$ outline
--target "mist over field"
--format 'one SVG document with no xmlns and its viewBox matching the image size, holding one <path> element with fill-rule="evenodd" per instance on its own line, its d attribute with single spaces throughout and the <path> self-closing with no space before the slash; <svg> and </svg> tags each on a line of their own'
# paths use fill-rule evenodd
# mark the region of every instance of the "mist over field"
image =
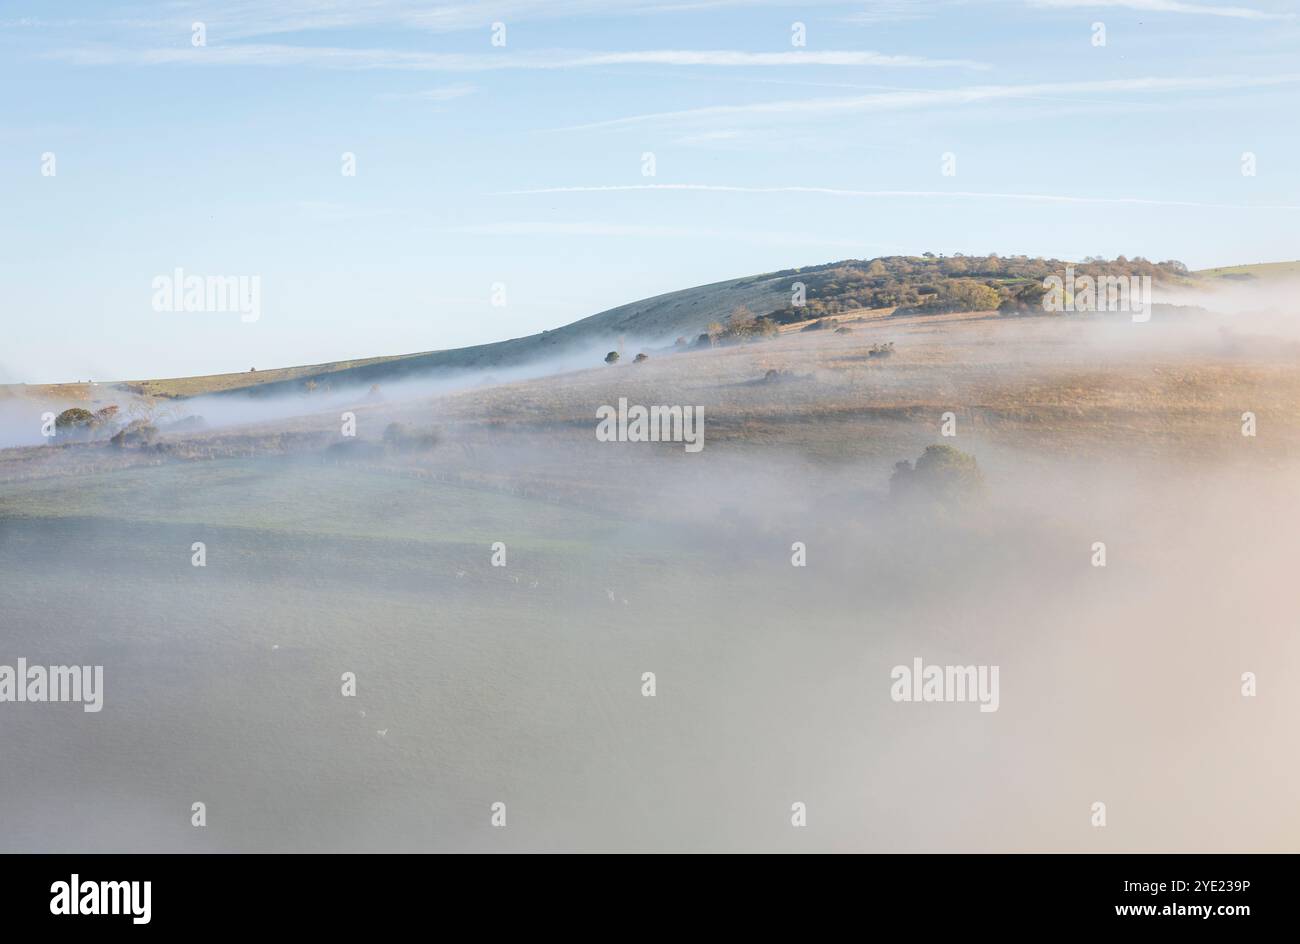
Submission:
<svg viewBox="0 0 1300 944">
<path fill-rule="evenodd" d="M 386 934 L 429 897 L 408 860 L 283 860 L 296 853 L 882 853 L 865 905 L 956 930 L 1250 922 L 1290 917 L 1283 853 L 1300 853 L 1300 641 L 1295 573 L 1300 530 L 1300 122 L 1297 0 L 348 0 L 7 0 L 0 20 L 0 854 L 25 854 L 0 892 L 5 927 L 64 925 L 247 932 L 259 893 L 258 929 Z"/>
<path fill-rule="evenodd" d="M 1300 841 L 1300 766 L 1288 746 L 1300 696 L 1280 676 L 1299 657 L 1290 575 L 1299 516 L 1300 388 L 1292 302 L 1270 292 L 1211 302 L 1188 294 L 1141 325 L 1123 316 L 851 315 L 838 330 L 792 331 L 755 343 L 681 350 L 628 341 L 618 364 L 603 366 L 604 341 L 582 356 L 502 369 L 258 396 L 232 391 L 162 404 L 209 426 L 118 449 L 98 439 L 0 451 L 0 599 L 7 653 L 35 664 L 103 664 L 104 710 L 87 714 L 78 704 L 4 705 L 0 739 L 17 762 L 0 765 L 0 850 L 9 851 L 785 850 L 792 851 L 1284 851 Z M 999 704 L 896 702 L 891 671 L 918 658 L 933 665 L 998 666 Z M 702 407 L 704 444 L 597 440 L 597 410 L 620 402 Z M 904 488 L 895 467 L 937 444 L 974 457 L 982 484 L 954 493 Z M 508 829 L 490 825 L 493 803 L 508 805 Z M 807 804 L 807 827 L 791 829 L 794 802 Z M 1258 675 L 1259 697 L 1242 697 L 1245 672 Z M 1089 823 L 1095 802 L 1106 803 L 1107 829 Z M 206 803 L 206 827 L 189 823 L 194 801 Z M 192 566 L 194 542 L 204 543 L 207 566 Z M 356 673 L 356 696 L 341 693 L 346 672 Z"/>
</svg>

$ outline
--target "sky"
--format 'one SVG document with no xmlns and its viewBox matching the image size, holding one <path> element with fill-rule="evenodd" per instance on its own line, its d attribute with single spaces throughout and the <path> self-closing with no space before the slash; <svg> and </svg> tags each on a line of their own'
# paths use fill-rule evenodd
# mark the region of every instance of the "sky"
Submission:
<svg viewBox="0 0 1300 944">
<path fill-rule="evenodd" d="M 209 2 L 19 2 L 0 4 L 0 383 L 135 379 L 240 371 L 455 347 L 536 333 L 645 296 L 776 269 L 892 254 L 946 253 L 1178 259 L 1193 267 L 1300 259 L 1300 4 L 1294 0 L 817 0 L 796 4 L 755 0 L 308 0 Z M 257 278 L 261 296 L 255 321 L 231 311 L 158 311 L 155 279 L 184 275 Z"/>
</svg>

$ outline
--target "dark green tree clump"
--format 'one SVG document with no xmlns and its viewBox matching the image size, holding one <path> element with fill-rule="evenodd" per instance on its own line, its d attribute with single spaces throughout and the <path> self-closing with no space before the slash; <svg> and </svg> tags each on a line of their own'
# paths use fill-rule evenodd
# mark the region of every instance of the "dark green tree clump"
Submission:
<svg viewBox="0 0 1300 944">
<path fill-rule="evenodd" d="M 1022 256 L 939 256 L 929 253 L 919 256 L 893 256 L 867 260 L 850 260 L 775 273 L 779 280 L 802 283 L 807 301 L 764 314 L 759 319 L 791 324 L 858 309 L 894 308 L 902 312 L 926 314 L 960 310 L 1018 312 L 1042 311 L 1043 281 L 1050 276 L 1063 277 L 1067 265 L 1072 265 L 1078 276 L 1147 276 L 1162 284 L 1191 284 L 1195 278 L 1183 263 L 1172 260 L 1154 263 L 1140 257 L 1107 259 L 1090 257 L 1078 262 Z M 751 279 L 737 284 L 737 288 L 760 284 Z"/>
<path fill-rule="evenodd" d="M 56 431 L 62 433 L 90 427 L 94 423 L 95 415 L 86 409 L 80 408 L 69 408 L 58 415 L 55 420 Z"/>
<path fill-rule="evenodd" d="M 916 305 L 900 307 L 896 314 L 935 314 L 947 312 L 976 311 L 992 311 L 998 309 L 1004 298 L 995 287 L 974 279 L 964 278 L 949 278 L 927 287 L 933 289 L 933 293 L 927 293 L 925 300 Z"/>
<path fill-rule="evenodd" d="M 947 507 L 959 507 L 976 500 L 984 493 L 984 479 L 974 456 L 947 445 L 930 445 L 915 462 L 904 461 L 897 463 L 890 481 L 890 493 L 893 498 L 905 500 L 921 499 L 936 502 Z"/>
<path fill-rule="evenodd" d="M 60 413 L 55 419 L 55 431 L 58 438 L 66 440 L 85 440 L 104 433 L 113 427 L 118 408 L 113 404 L 92 413 L 84 408 L 70 408 Z"/>
<path fill-rule="evenodd" d="M 159 430 L 146 419 L 136 419 L 111 437 L 110 444 L 118 449 L 131 446 L 146 446 L 151 444 L 157 439 Z"/>
<path fill-rule="evenodd" d="M 760 340 L 779 334 L 779 325 L 773 320 L 766 318 L 758 318 L 751 310 L 744 306 L 738 306 L 731 314 L 726 325 L 711 325 L 709 333 L 717 344 L 732 344 Z"/>
</svg>

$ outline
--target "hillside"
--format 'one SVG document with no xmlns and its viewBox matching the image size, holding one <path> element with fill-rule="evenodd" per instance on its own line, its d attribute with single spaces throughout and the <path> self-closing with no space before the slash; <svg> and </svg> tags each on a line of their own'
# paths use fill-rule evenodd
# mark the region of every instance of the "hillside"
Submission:
<svg viewBox="0 0 1300 944">
<path fill-rule="evenodd" d="M 1195 273 L 1199 277 L 1217 280 L 1252 281 L 1269 280 L 1300 280 L 1300 261 L 1265 263 L 1218 267 L 1199 271 Z"/>
<path fill-rule="evenodd" d="M 227 374 L 87 384 L 0 385 L 0 399 L 19 397 L 55 404 L 111 402 L 118 391 L 170 399 L 232 393 L 256 396 L 300 392 L 306 387 L 347 387 L 389 383 L 416 377 L 454 377 L 460 372 L 528 368 L 554 361 L 559 368 L 586 366 L 594 352 L 617 347 L 625 340 L 636 345 L 668 345 L 680 336 L 692 341 L 712 325 L 725 324 L 738 307 L 789 330 L 817 318 L 869 311 L 928 315 L 968 310 L 1032 313 L 1041 294 L 1042 279 L 1073 264 L 1079 274 L 1150 274 L 1159 283 L 1211 287 L 1216 283 L 1281 280 L 1300 275 L 1300 262 L 1233 266 L 1189 272 L 1177 262 L 1150 263 L 1143 259 L 1089 260 L 1078 263 L 1021 256 L 897 256 L 788 269 L 708 284 L 635 301 L 551 330 L 519 338 L 468 347 Z M 805 304 L 791 305 L 794 284 L 804 284 Z"/>
<path fill-rule="evenodd" d="M 382 842 L 490 848 L 507 835 L 541 847 L 561 841 L 530 825 L 533 808 L 561 810 L 564 842 L 597 809 L 601 844 L 652 821 L 654 844 L 744 847 L 746 833 L 713 814 L 661 816 L 661 798 L 729 797 L 752 779 L 739 816 L 793 846 L 803 837 L 785 825 L 791 759 L 808 777 L 845 779 L 844 810 L 858 810 L 865 788 L 893 826 L 865 822 L 843 844 L 896 848 L 947 842 L 976 802 L 998 826 L 988 841 L 1009 852 L 1095 843 L 1077 787 L 1104 769 L 1140 770 L 1151 794 L 1116 793 L 1131 822 L 1104 837 L 1122 847 L 1195 848 L 1184 818 L 1163 816 L 1171 791 L 1195 789 L 1199 805 L 1220 803 L 1248 772 L 1282 807 L 1300 788 L 1300 773 L 1270 764 L 1300 706 L 1284 684 L 1274 712 L 1236 696 L 1237 669 L 1296 663 L 1292 575 L 1300 430 L 1300 341 L 1290 323 L 1212 314 L 1185 318 L 1003 317 L 988 313 L 899 314 L 833 314 L 849 331 L 788 328 L 759 343 L 709 346 L 565 372 L 440 391 L 429 385 L 270 399 L 174 404 L 210 422 L 115 446 L 102 437 L 0 449 L 0 604 L 12 653 L 83 652 L 114 667 L 105 716 L 38 741 L 40 710 L 5 716 L 38 765 L 0 765 L 5 795 L 52 822 L 68 808 L 46 797 L 70 757 L 97 750 L 102 777 L 164 809 L 154 834 L 135 827 L 102 841 L 116 849 L 226 847 L 326 851 L 354 840 L 350 830 L 319 829 L 294 813 L 300 797 L 383 829 Z M 915 658 L 997 665 L 1008 683 L 996 733 L 973 705 L 928 705 L 913 713 L 888 700 L 890 670 Z M 682 441 L 600 440 L 596 411 L 621 400 L 694 409 L 704 448 L 688 453 Z M 894 483 L 941 443 L 969 458 L 984 480 L 981 493 L 929 500 Z M 1274 816 L 1251 820 L 1251 803 L 1222 802 L 1223 815 L 1269 850 L 1291 841 Z M 209 834 L 186 825 L 195 782 L 221 813 Z M 505 783 L 515 833 L 491 828 L 482 812 Z M 464 798 L 431 805 L 429 787 L 455 778 Z M 238 764 L 195 740 L 220 726 Z M 908 806 L 923 786 L 951 816 Z M 355 672 L 360 695 L 340 697 L 340 673 Z M 1173 678 L 1170 698 L 1152 699 L 1151 678 Z M 1194 731 L 1212 731 L 1205 753 L 1185 749 Z M 32 846 L 33 835 L 9 830 L 0 846 Z M 646 671 L 662 686 L 657 701 L 640 693 Z M 235 776 L 247 769 L 266 786 L 244 791 Z M 1110 550 L 1109 567 L 1092 564 L 1098 541 Z M 373 816 L 350 798 L 377 794 Z M 342 432 L 342 411 L 355 414 L 355 437 Z M 177 746 L 136 758 L 138 744 Z M 1115 730 L 1135 739 L 1116 751 Z M 1025 795 L 1049 797 L 1025 812 Z"/>
<path fill-rule="evenodd" d="M 774 308 L 787 298 L 782 280 L 771 274 L 685 289 L 634 302 L 584 318 L 569 325 L 520 338 L 467 347 L 358 362 L 343 367 L 328 365 L 315 374 L 264 382 L 247 392 L 259 395 L 288 392 L 309 379 L 338 386 L 390 383 L 418 376 L 521 367 L 559 358 L 588 356 L 594 348 L 615 348 L 623 337 L 643 343 L 668 343 L 681 334 L 692 336 L 712 322 L 723 320 L 737 307 Z"/>
<path fill-rule="evenodd" d="M 254 395 L 267 395 L 299 390 L 309 382 L 339 386 L 364 385 L 440 373 L 453 374 L 461 371 L 520 367 L 568 355 L 581 356 L 593 347 L 616 346 L 623 336 L 643 342 L 670 342 L 678 335 L 694 336 L 712 322 L 723 321 L 739 306 L 765 311 L 778 308 L 788 300 L 788 290 L 776 272 L 708 284 L 635 301 L 538 334 L 469 347 L 228 374 L 94 384 L 0 385 L 0 397 L 23 396 L 59 402 L 94 401 L 119 387 L 127 392 L 170 398 L 237 392 Z"/>
</svg>

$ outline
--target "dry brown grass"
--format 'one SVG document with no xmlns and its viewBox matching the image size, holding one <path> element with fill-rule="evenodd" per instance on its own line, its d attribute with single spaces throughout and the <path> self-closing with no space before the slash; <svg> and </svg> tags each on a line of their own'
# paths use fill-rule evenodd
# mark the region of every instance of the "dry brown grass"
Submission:
<svg viewBox="0 0 1300 944">
<path fill-rule="evenodd" d="M 594 442 L 595 408 L 626 396 L 630 403 L 698 405 L 705 409 L 706 454 L 795 457 L 801 461 L 860 464 L 883 471 L 937 439 L 942 414 L 951 410 L 959 420 L 959 445 L 994 463 L 1097 456 L 1131 462 L 1193 457 L 1230 460 L 1246 453 L 1282 461 L 1300 454 L 1300 361 L 1288 344 L 1225 345 L 1214 332 L 1174 325 L 1129 326 L 1114 322 L 943 315 L 910 319 L 872 318 L 849 335 L 792 332 L 754 344 L 654 356 L 645 364 L 598 368 L 403 403 L 356 405 L 361 438 L 378 440 L 389 421 L 441 432 L 441 445 L 426 455 L 382 458 L 373 463 L 395 471 L 573 497 L 627 494 L 633 483 L 603 481 L 607 451 Z M 42 475 L 59 468 L 270 456 L 306 456 L 332 462 L 325 450 L 338 436 L 337 411 L 244 428 L 167 437 L 157 449 L 110 451 L 93 444 L 0 451 L 0 477 Z M 677 444 L 648 444 L 647 459 L 679 462 L 683 449 Z M 1256 413 L 1261 435 L 1249 441 L 1240 435 L 1241 413 Z M 871 345 L 894 341 L 893 358 L 867 358 Z M 777 382 L 763 380 L 769 369 L 782 373 Z"/>
</svg>

